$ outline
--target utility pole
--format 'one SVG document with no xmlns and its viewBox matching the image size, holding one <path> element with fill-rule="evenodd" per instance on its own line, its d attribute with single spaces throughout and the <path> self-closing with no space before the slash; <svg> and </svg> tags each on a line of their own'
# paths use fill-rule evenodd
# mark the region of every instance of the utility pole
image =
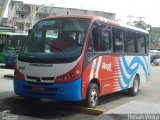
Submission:
<svg viewBox="0 0 160 120">
<path fill-rule="evenodd" d="M 137 25 L 141 28 L 143 28 L 143 27 L 142 23 L 143 25 L 142 20 L 143 19 L 145 18 L 141 16 L 140 17 L 136 17 L 140 20 L 136 21 L 139 25 Z"/>
<path fill-rule="evenodd" d="M 128 24 L 130 24 L 132 19 L 134 16 L 130 15 L 126 16 L 130 19 L 129 20 L 127 23 Z"/>
<path fill-rule="evenodd" d="M 146 18 L 141 16 L 136 18 L 140 19 L 138 20 L 141 22 L 143 18 Z"/>
</svg>

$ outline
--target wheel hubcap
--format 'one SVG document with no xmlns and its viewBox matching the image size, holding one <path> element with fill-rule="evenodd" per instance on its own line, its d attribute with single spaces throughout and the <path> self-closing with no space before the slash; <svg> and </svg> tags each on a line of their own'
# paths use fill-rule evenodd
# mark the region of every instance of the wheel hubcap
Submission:
<svg viewBox="0 0 160 120">
<path fill-rule="evenodd" d="M 137 92 L 138 92 L 138 80 L 135 80 L 134 85 L 134 91 Z"/>
<path fill-rule="evenodd" d="M 93 107 L 94 105 L 95 107 L 97 100 L 97 94 L 96 89 L 93 89 L 91 92 L 90 100 Z"/>
</svg>

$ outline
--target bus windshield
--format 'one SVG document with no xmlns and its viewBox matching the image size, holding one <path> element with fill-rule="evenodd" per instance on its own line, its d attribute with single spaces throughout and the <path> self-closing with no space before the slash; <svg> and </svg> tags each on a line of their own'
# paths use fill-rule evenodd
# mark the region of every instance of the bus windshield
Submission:
<svg viewBox="0 0 160 120">
<path fill-rule="evenodd" d="M 25 40 L 26 36 L 27 35 L 12 35 L 9 39 L 6 44 L 5 49 L 9 50 L 10 49 L 20 50 Z"/>
<path fill-rule="evenodd" d="M 63 61 L 62 59 L 68 59 L 68 58 L 72 60 L 78 58 L 80 55 L 82 50 L 85 37 L 90 23 L 90 19 L 74 18 L 59 18 L 55 19 L 49 19 L 38 22 L 31 31 L 29 37 L 28 35 L 27 41 L 24 46 L 20 55 L 22 56 L 20 57 L 32 58 L 32 62 L 34 58 L 40 58 L 42 62 L 44 58 L 46 60 L 48 59 L 53 60 L 53 58 L 55 62 L 55 59 Z"/>
</svg>

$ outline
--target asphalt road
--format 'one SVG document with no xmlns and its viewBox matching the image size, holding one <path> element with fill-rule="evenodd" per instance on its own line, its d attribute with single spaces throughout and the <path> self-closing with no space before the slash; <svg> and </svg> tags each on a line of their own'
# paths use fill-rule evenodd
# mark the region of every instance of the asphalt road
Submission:
<svg viewBox="0 0 160 120">
<path fill-rule="evenodd" d="M 66 119 L 70 120 L 91 119 L 95 120 L 98 119 L 104 120 L 109 119 L 109 120 L 116 119 L 128 119 L 128 118 L 125 114 L 134 114 L 138 113 L 145 114 L 160 114 L 160 86 L 159 88 L 160 82 L 160 66 L 151 66 L 151 79 L 148 83 L 141 86 L 140 89 L 139 93 L 134 97 L 130 97 L 126 95 L 122 92 L 119 92 L 101 97 L 100 100 L 98 107 L 96 109 L 102 109 L 104 114 L 98 115 L 100 116 L 91 115 L 79 109 L 74 109 L 73 106 L 82 106 L 82 104 L 80 103 L 66 102 L 59 102 L 42 100 L 41 102 L 30 102 L 26 101 L 22 98 L 15 95 L 13 91 L 13 79 L 9 78 L 4 78 L 4 75 L 9 74 L 13 74 L 13 69 L 6 69 L 4 65 L 0 64 L 0 118 L 4 119 L 6 115 L 7 116 L 15 118 L 18 117 L 18 120 L 44 119 L 51 120 L 55 120 L 56 119 L 61 120 Z"/>
</svg>

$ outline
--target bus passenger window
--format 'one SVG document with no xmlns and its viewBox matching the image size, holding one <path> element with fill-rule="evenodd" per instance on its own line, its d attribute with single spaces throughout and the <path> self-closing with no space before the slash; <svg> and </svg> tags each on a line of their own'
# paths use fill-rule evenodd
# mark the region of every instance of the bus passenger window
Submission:
<svg viewBox="0 0 160 120">
<path fill-rule="evenodd" d="M 135 32 L 127 31 L 126 32 L 126 41 L 127 45 L 126 43 L 127 47 L 127 52 L 130 53 L 136 53 L 137 49 L 136 51 L 136 33 Z"/>
<path fill-rule="evenodd" d="M 111 38 L 110 34 L 111 34 L 109 30 L 105 29 L 102 29 L 102 40 L 100 41 L 101 45 L 101 51 L 109 51 L 111 48 Z"/>
<path fill-rule="evenodd" d="M 141 34 L 138 34 L 137 32 L 137 41 L 138 45 L 137 43 L 138 47 L 138 52 L 140 53 L 144 53 L 145 55 L 145 45 L 146 47 L 145 42 L 145 36 Z"/>
<path fill-rule="evenodd" d="M 123 30 L 122 29 L 114 28 L 113 29 L 113 40 L 114 48 L 114 52 L 121 53 L 119 52 L 124 52 L 124 37 Z"/>
<path fill-rule="evenodd" d="M 146 33 L 145 38 L 146 43 L 145 41 L 146 49 L 146 53 L 148 54 L 150 49 L 149 46 L 149 37 Z"/>
<path fill-rule="evenodd" d="M 105 52 L 111 50 L 111 35 L 110 26 L 104 25 L 102 26 L 100 27 L 102 28 L 98 27 L 94 27 L 91 32 L 89 38 L 87 49 L 87 51 L 90 51 L 91 53 L 91 49 L 93 52 Z M 92 49 L 91 48 L 92 45 Z"/>
</svg>

